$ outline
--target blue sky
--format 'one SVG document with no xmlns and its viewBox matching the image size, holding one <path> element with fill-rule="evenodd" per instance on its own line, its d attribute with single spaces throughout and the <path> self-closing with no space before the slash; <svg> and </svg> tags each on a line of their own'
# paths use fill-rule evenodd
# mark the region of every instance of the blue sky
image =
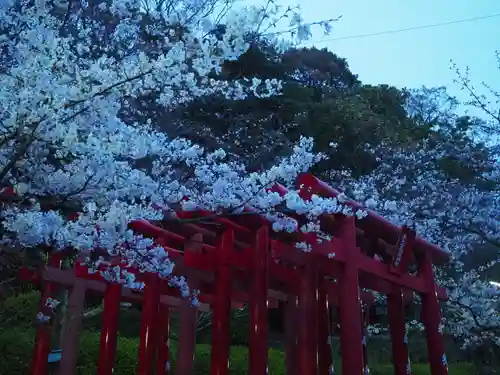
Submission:
<svg viewBox="0 0 500 375">
<path fill-rule="evenodd" d="M 313 44 L 318 47 L 326 47 L 340 56 L 346 58 L 352 70 L 363 82 L 375 84 L 385 83 L 401 87 L 437 86 L 446 85 L 452 94 L 463 100 L 467 98 L 453 81 L 456 76 L 450 68 L 450 59 L 460 67 L 470 66 L 471 72 L 471 79 L 478 84 L 485 81 L 500 89 L 500 73 L 495 56 L 495 50 L 500 49 L 500 16 L 482 20 L 392 34 L 362 38 L 319 42 Z M 313 40 L 347 37 L 357 35 L 459 20 L 469 18 L 500 13 L 500 0 L 277 0 L 281 5 L 301 5 L 303 17 L 309 22 L 342 16 L 341 20 L 335 23 L 332 34 L 325 38 L 318 29 Z"/>
</svg>

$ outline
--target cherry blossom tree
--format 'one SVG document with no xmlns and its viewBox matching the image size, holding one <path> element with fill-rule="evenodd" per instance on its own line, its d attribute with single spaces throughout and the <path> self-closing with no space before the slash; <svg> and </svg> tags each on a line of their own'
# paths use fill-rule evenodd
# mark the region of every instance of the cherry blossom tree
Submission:
<svg viewBox="0 0 500 375">
<path fill-rule="evenodd" d="M 500 289 L 489 282 L 488 275 L 497 270 L 500 259 L 500 192 L 498 188 L 499 164 L 495 150 L 470 138 L 471 131 L 462 123 L 469 121 L 474 125 L 475 121 L 453 115 L 427 136 L 418 141 L 396 147 L 382 144 L 371 150 L 380 164 L 372 173 L 355 180 L 350 177 L 348 172 L 334 171 L 330 177 L 354 199 L 364 203 L 366 207 L 371 208 L 398 225 L 412 225 L 419 235 L 451 252 L 453 259 L 449 266 L 435 270 L 440 283 L 448 289 L 449 299 L 446 304 L 444 318 L 448 332 L 461 338 L 464 347 L 491 342 L 499 346 L 500 318 Z"/>
<path fill-rule="evenodd" d="M 2 188 L 2 240 L 4 246 L 22 246 L 35 252 L 48 247 L 54 250 L 72 249 L 90 255 L 101 250 L 97 263 L 106 265 L 109 257 L 121 256 L 123 265 L 137 267 L 142 271 L 155 272 L 180 288 L 184 295 L 190 294 L 185 280 L 171 277 L 173 265 L 164 249 L 129 230 L 127 224 L 134 219 L 158 220 L 173 214 L 176 209 L 202 209 L 222 214 L 237 211 L 250 204 L 274 221 L 274 230 L 298 231 L 296 222 L 280 214 L 277 206 L 309 214 L 312 221 L 322 213 L 349 212 L 333 198 L 304 202 L 292 187 L 298 173 L 305 171 L 323 157 L 312 152 L 312 139 L 302 138 L 291 155 L 278 161 L 276 165 L 259 173 L 247 173 L 244 166 L 230 160 L 222 149 L 209 152 L 185 139 L 171 137 L 160 131 L 154 117 L 143 106 L 146 101 L 167 109 L 206 95 L 220 94 L 235 101 L 251 95 L 258 97 L 279 95 L 281 84 L 276 80 L 245 79 L 226 81 L 217 77 L 223 63 L 237 58 L 248 49 L 247 37 L 268 29 L 286 15 L 291 17 L 292 38 L 302 39 L 311 35 L 299 15 L 290 9 L 282 10 L 271 1 L 263 8 L 250 7 L 237 11 L 226 9 L 216 14 L 211 9 L 217 3 L 194 0 L 151 3 L 129 0 L 51 2 L 47 1 L 6 0 L 0 6 L 0 101 L 0 180 Z M 140 287 L 126 268 L 117 266 L 102 272 L 108 280 L 136 288 Z M 284 198 L 266 188 L 279 181 L 292 189 Z M 279 43 L 273 34 L 269 39 Z"/>
</svg>

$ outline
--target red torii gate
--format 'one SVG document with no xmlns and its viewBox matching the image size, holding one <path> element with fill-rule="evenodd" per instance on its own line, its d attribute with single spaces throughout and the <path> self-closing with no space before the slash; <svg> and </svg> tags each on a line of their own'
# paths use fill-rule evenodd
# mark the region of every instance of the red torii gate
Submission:
<svg viewBox="0 0 500 375">
<path fill-rule="evenodd" d="M 367 288 L 387 295 L 395 375 L 408 374 L 409 360 L 405 328 L 404 300 L 416 292 L 422 296 L 422 318 L 426 331 L 430 367 L 432 375 L 447 375 L 447 367 L 442 334 L 439 301 L 446 298 L 446 292 L 435 283 L 432 264 L 447 261 L 449 254 L 419 238 L 408 227 L 399 228 L 369 210 L 367 216 L 361 220 L 341 215 L 325 215 L 321 220 L 322 230 L 332 235 L 332 240 L 319 243 L 311 240 L 312 252 L 304 252 L 293 245 L 313 235 L 298 233 L 271 233 L 269 222 L 256 214 L 233 216 L 229 219 L 204 212 L 177 212 L 186 222 L 149 223 L 141 220 L 130 223 L 130 228 L 162 245 L 176 264 L 173 274 L 186 276 L 191 287 L 199 290 L 200 310 L 212 310 L 213 327 L 210 375 L 228 375 L 230 338 L 229 325 L 231 305 L 248 304 L 250 316 L 249 357 L 249 375 L 267 375 L 268 340 L 267 335 L 267 312 L 278 300 L 285 303 L 286 344 L 285 349 L 287 375 L 325 375 L 329 373 L 332 360 L 329 345 L 330 305 L 338 306 L 343 375 L 363 375 L 367 368 L 365 328 L 361 305 L 373 303 L 373 294 L 361 290 Z M 77 261 L 73 270 L 60 270 L 64 254 L 54 252 L 43 272 L 23 270 L 20 277 L 31 282 L 43 282 L 41 312 L 47 309 L 58 284 L 71 289 L 68 310 L 76 315 L 82 309 L 86 290 L 104 294 L 104 307 L 97 375 L 112 375 L 114 366 L 120 301 L 142 303 L 142 315 L 138 375 L 169 375 L 168 354 L 169 309 L 181 309 L 176 375 L 191 375 L 193 371 L 197 309 L 155 274 L 144 274 L 129 268 L 145 286 L 144 291 L 135 291 L 107 281 L 100 275 Z M 73 315 L 62 344 L 61 375 L 75 375 L 78 337 L 81 321 Z M 50 324 L 38 326 L 30 375 L 46 375 L 51 329 Z M 314 194 L 325 197 L 335 197 L 338 192 L 310 174 L 302 174 L 298 180 L 301 196 L 307 200 Z M 410 264 L 416 265 L 419 271 L 414 275 L 407 270 Z M 286 193 L 284 187 L 276 186 L 275 191 Z M 205 218 L 211 225 L 192 219 Z M 358 204 L 350 202 L 352 208 L 361 208 Z"/>
</svg>

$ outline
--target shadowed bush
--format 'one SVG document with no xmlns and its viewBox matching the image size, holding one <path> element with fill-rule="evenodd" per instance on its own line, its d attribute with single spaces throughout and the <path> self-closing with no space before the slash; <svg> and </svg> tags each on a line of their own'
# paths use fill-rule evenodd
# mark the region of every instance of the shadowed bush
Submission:
<svg viewBox="0 0 500 375">
<path fill-rule="evenodd" d="M 34 339 L 34 329 L 18 328 L 15 329 L 5 329 L 0 332 L 0 358 L 3 374 L 28 374 Z M 94 332 L 86 332 L 81 336 L 80 345 L 80 351 L 78 359 L 78 375 L 95 375 L 97 368 L 97 363 L 99 347 L 99 334 Z M 136 375 L 139 339 L 124 338 L 120 337 L 118 343 L 115 373 L 122 375 Z M 243 347 L 231 347 L 230 375 L 246 375 L 248 370 L 248 350 Z M 209 375 L 210 367 L 210 345 L 198 345 L 196 349 L 195 368 L 195 375 Z M 284 353 L 278 350 L 269 349 L 269 375 L 284 375 Z M 471 375 L 475 374 L 473 366 L 466 364 L 450 365 L 450 375 Z M 393 375 L 392 365 L 374 364 L 370 366 L 371 374 L 376 375 Z M 431 375 L 427 365 L 413 365 L 413 375 Z M 172 357 L 175 359 L 176 347 L 174 342 L 172 348 Z M 175 360 L 171 363 L 175 369 Z"/>
</svg>

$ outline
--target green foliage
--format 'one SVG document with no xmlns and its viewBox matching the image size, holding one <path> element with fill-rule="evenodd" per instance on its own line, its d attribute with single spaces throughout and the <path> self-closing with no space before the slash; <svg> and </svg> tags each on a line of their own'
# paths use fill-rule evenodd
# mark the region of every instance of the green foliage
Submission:
<svg viewBox="0 0 500 375">
<path fill-rule="evenodd" d="M 97 373 L 97 364 L 99 349 L 99 333 L 86 333 L 81 336 L 80 347 L 80 351 L 78 359 L 78 375 L 89 375 Z M 116 361 L 115 373 L 125 375 L 136 374 L 138 353 L 138 340 L 124 337 L 120 337 L 118 341 Z"/>
<path fill-rule="evenodd" d="M 40 294 L 36 291 L 32 291 L 32 292 L 9 297 L 0 302 L 0 327 L 10 327 L 14 326 L 18 327 L 22 326 L 23 327 L 32 326 L 37 312 L 40 301 Z"/>
<path fill-rule="evenodd" d="M 231 321 L 230 325 L 231 335 L 231 344 L 236 346 L 243 345 L 248 345 L 250 325 L 249 319 L 248 308 L 246 305 L 244 309 L 232 310 L 231 313 Z"/>
<path fill-rule="evenodd" d="M 8 362 L 13 361 L 12 368 L 16 370 L 27 364 L 23 364 L 24 358 L 29 359 L 29 352 L 24 349 L 32 346 L 33 336 L 32 328 L 39 301 L 39 292 L 32 292 L 5 299 L 0 305 L 0 334 L 0 352 L 11 353 L 12 357 Z M 120 311 L 119 333 L 120 337 L 118 346 L 117 365 L 126 374 L 135 368 L 138 344 L 137 338 L 140 328 L 140 311 L 134 308 Z M 246 367 L 246 361 L 249 329 L 248 312 L 246 308 L 242 310 L 232 310 L 231 327 L 232 358 L 231 362 L 234 374 L 240 374 Z M 100 314 L 84 321 L 85 333 L 81 336 L 80 357 L 80 374 L 86 374 L 95 373 L 95 366 L 97 361 L 100 329 L 102 316 Z M 371 363 L 391 363 L 391 343 L 386 339 L 372 337 L 370 342 L 368 355 Z M 202 375 L 205 367 L 210 365 L 210 350 L 211 326 L 207 330 L 199 333 L 197 341 L 205 344 L 198 345 L 197 352 L 197 359 L 195 365 Z M 412 362 L 425 363 L 427 359 L 427 352 L 424 337 L 410 337 L 410 349 Z M 270 368 L 275 370 L 271 374 L 279 374 L 283 366 L 283 354 L 281 350 L 270 350 Z M 449 361 L 458 361 L 459 355 L 453 350 L 453 345 L 447 343 Z M 171 325 L 175 334 L 177 324 L 177 315 L 173 313 Z M 374 370 L 384 366 L 376 366 Z M 340 362 L 338 357 L 336 363 Z M 16 327 L 13 332 L 12 327 Z"/>
<path fill-rule="evenodd" d="M 291 49 L 285 52 L 282 57 L 282 62 L 286 72 L 293 77 L 304 86 L 313 87 L 318 87 L 327 86 L 332 90 L 338 92 L 346 91 L 360 84 L 357 76 L 350 71 L 347 61 L 324 48 L 320 50 L 313 47 L 314 48 Z"/>
<path fill-rule="evenodd" d="M 118 328 L 119 326 L 119 335 L 122 337 L 133 338 L 138 336 L 140 331 L 141 319 L 141 313 L 135 306 L 130 308 L 124 308 L 120 310 Z M 96 331 L 100 331 L 102 323 L 102 313 L 98 314 L 87 318 L 85 318 L 83 326 L 87 330 Z"/>
<path fill-rule="evenodd" d="M 0 332 L 0 360 L 2 363 L 2 369 L 7 374 L 27 374 L 31 358 L 34 340 L 34 330 L 30 329 L 17 329 L 6 329 Z M 82 335 L 80 339 L 80 351 L 78 359 L 78 375 L 92 375 L 96 373 L 99 347 L 99 333 L 86 333 Z M 138 340 L 124 338 L 120 338 L 118 344 L 116 363 L 116 372 L 121 375 L 136 374 Z"/>
<path fill-rule="evenodd" d="M 0 331 L 0 360 L 2 364 L 2 373 L 9 374 L 28 374 L 28 367 L 30 362 L 34 340 L 34 335 L 33 330 L 19 329 L 5 329 Z"/>
<path fill-rule="evenodd" d="M 230 354 L 230 375 L 240 375 L 247 374 L 248 368 L 248 349 L 241 347 L 232 347 Z M 198 375 L 209 375 L 210 371 L 210 345 L 198 345 L 197 347 L 195 361 L 195 369 L 194 373 Z M 269 349 L 269 375 L 284 375 L 284 354 L 280 351 Z M 175 368 L 175 361 L 173 365 Z"/>
<path fill-rule="evenodd" d="M 458 365 L 449 365 L 449 374 L 454 375 L 476 375 L 475 369 L 471 365 L 467 364 L 462 364 Z M 370 375 L 388 375 L 393 373 L 393 369 L 392 365 L 379 365 L 370 367 Z M 428 365 L 416 364 L 412 366 L 412 375 L 431 375 L 431 373 Z"/>
<path fill-rule="evenodd" d="M 10 374 L 27 374 L 33 346 L 34 331 L 30 329 L 11 329 L 0 332 L 0 358 L 3 373 Z M 80 345 L 80 351 L 78 359 L 78 375 L 94 375 L 96 371 L 99 346 L 99 334 L 95 332 L 86 332 L 81 336 Z M 135 375 L 137 366 L 138 339 L 120 337 L 118 342 L 115 373 L 122 375 Z M 242 375 L 247 374 L 248 362 L 248 350 L 243 347 L 231 347 L 230 375 Z M 195 363 L 195 375 L 209 375 L 210 367 L 210 345 L 197 345 Z M 269 349 L 269 375 L 284 375 L 284 353 L 279 350 Z M 450 366 L 450 375 L 475 375 L 474 367 L 468 364 L 454 364 Z M 374 364 L 369 366 L 373 375 L 389 375 L 393 373 L 392 365 L 384 365 Z M 414 375 L 431 375 L 427 365 L 413 365 L 413 371 Z M 175 368 L 175 343 L 173 343 L 172 354 L 172 364 Z"/>
</svg>

